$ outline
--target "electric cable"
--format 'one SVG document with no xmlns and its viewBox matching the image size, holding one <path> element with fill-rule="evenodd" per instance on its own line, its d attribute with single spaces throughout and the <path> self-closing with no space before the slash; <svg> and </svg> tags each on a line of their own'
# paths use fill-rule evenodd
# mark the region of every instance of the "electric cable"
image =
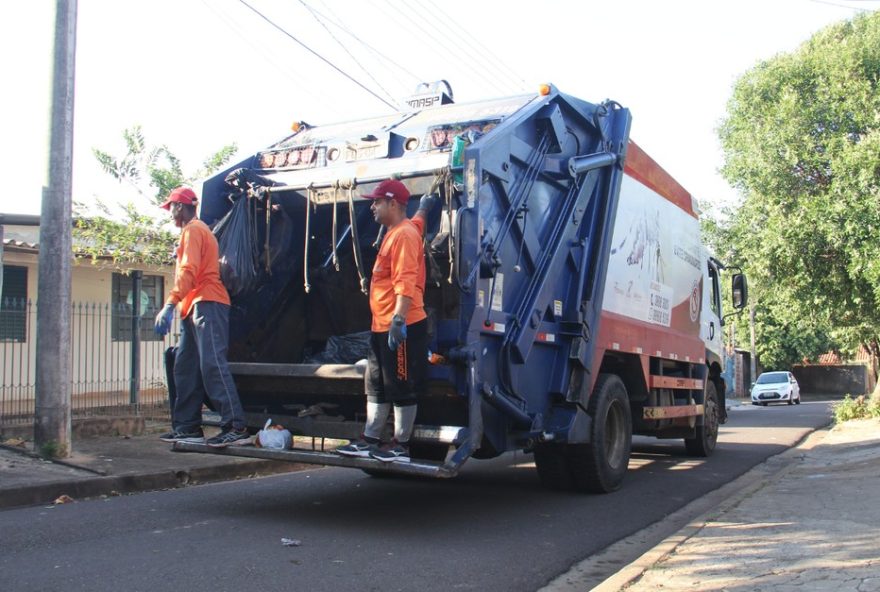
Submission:
<svg viewBox="0 0 880 592">
<path fill-rule="evenodd" d="M 244 0 L 237 0 L 243 5 L 249 9 L 273 27 L 295 42 L 348 79 L 375 98 L 393 110 L 398 112 L 398 107 L 394 105 L 367 87 L 362 83 L 337 66 L 294 36 Z"/>
<path fill-rule="evenodd" d="M 358 60 L 338 38 L 334 34 L 311 6 L 304 0 L 299 0 L 302 5 L 307 9 L 312 16 L 353 61 L 373 82 L 392 102 L 394 98 Z"/>
<path fill-rule="evenodd" d="M 482 52 L 485 57 L 507 71 L 509 76 L 520 89 L 526 91 L 530 90 L 528 85 L 514 69 L 509 66 L 496 54 L 489 48 L 481 42 L 479 36 L 467 34 L 468 33 L 462 24 L 456 22 L 437 4 L 433 4 L 424 0 L 416 0 L 416 2 L 421 4 L 426 11 L 438 16 L 447 23 L 450 31 L 458 37 L 472 49 L 478 53 Z"/>
<path fill-rule="evenodd" d="M 281 64 L 276 60 L 272 54 L 265 51 L 253 43 L 234 26 L 227 16 L 218 11 L 216 5 L 213 5 L 206 0 L 202 0 L 202 4 L 213 13 L 216 18 L 220 21 L 245 43 L 249 47 L 256 53 L 262 56 L 265 60 L 276 68 L 278 72 L 290 80 L 300 85 L 299 91 L 303 92 L 318 101 L 322 102 L 329 101 L 336 105 L 339 105 L 329 93 L 321 95 L 315 93 L 306 85 L 301 85 L 303 77 L 301 73 L 285 64 Z"/>
<path fill-rule="evenodd" d="M 359 37 L 344 24 L 342 20 L 338 17 L 324 0 L 319 0 L 323 5 L 332 18 L 328 17 L 319 11 L 317 11 L 323 18 L 341 30 L 382 60 L 395 67 L 411 78 L 416 82 L 420 82 L 424 79 L 417 75 L 410 70 L 393 59 L 380 51 Z"/>
<path fill-rule="evenodd" d="M 413 18 L 409 17 L 404 14 L 400 14 L 432 39 L 437 42 L 439 47 L 446 48 L 450 54 L 457 56 L 459 62 L 464 65 L 477 75 L 477 79 L 492 86 L 498 94 L 506 94 L 503 85 L 507 82 L 501 81 L 502 86 L 498 86 L 498 80 L 489 69 L 484 66 L 484 71 L 480 71 L 473 63 L 480 60 L 475 56 L 469 56 L 463 52 L 455 43 L 450 44 L 448 41 L 437 36 L 434 32 L 430 30 L 432 23 L 423 17 L 418 11 L 414 10 L 405 3 L 401 3 L 397 7 L 405 8 L 418 18 L 419 20 L 424 22 L 426 26 L 423 26 Z M 385 0 L 390 5 L 390 0 Z"/>
<path fill-rule="evenodd" d="M 372 4 L 384 14 L 394 21 L 404 30 L 416 28 L 429 37 L 442 48 L 446 49 L 449 56 L 454 57 L 456 62 L 460 62 L 459 65 L 468 69 L 475 74 L 478 80 L 491 86 L 498 92 L 503 93 L 503 89 L 499 88 L 493 81 L 488 79 L 478 70 L 471 63 L 472 60 L 468 59 L 461 60 L 459 56 L 453 56 L 451 51 L 445 41 L 437 37 L 432 33 L 424 28 L 421 24 L 399 11 L 394 10 L 394 6 L 388 5 L 392 10 L 390 14 L 377 0 Z M 398 17 L 398 13 L 401 18 L 407 22 L 402 22 Z M 401 4 L 397 7 L 405 6 L 405 4 Z"/>
</svg>

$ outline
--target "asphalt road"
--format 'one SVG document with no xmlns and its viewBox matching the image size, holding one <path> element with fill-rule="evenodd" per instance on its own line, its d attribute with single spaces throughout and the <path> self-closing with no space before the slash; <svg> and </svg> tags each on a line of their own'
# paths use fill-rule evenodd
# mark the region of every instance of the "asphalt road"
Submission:
<svg viewBox="0 0 880 592">
<path fill-rule="evenodd" d="M 445 481 L 371 477 L 351 469 L 321 469 L 272 477 L 75 503 L 0 512 L 0 589 L 12 591 L 227 591 L 430 591 L 435 590 L 534 591 L 584 558 L 674 512 L 692 500 L 737 477 L 766 458 L 785 450 L 831 418 L 828 403 L 806 402 L 800 406 L 746 407 L 732 410 L 730 423 L 722 427 L 719 447 L 711 460 L 686 458 L 681 442 L 636 438 L 629 474 L 621 491 L 608 495 L 585 495 L 548 492 L 540 487 L 530 455 L 508 455 L 492 461 L 471 461 L 459 478 Z M 283 546 L 282 538 L 299 540 L 301 546 Z"/>
</svg>

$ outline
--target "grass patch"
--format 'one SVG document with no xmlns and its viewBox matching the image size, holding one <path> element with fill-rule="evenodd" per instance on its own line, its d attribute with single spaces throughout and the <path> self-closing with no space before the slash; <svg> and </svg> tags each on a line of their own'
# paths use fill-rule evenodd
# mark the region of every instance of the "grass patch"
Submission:
<svg viewBox="0 0 880 592">
<path fill-rule="evenodd" d="M 880 397 L 875 397 L 868 399 L 863 394 L 854 398 L 847 393 L 844 400 L 834 406 L 834 418 L 836 423 L 840 423 L 851 420 L 876 418 L 880 418 Z"/>
</svg>

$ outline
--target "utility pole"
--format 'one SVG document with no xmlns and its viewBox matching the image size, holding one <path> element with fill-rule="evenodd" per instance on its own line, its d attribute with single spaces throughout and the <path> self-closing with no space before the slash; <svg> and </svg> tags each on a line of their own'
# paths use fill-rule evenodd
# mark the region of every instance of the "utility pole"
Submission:
<svg viewBox="0 0 880 592">
<path fill-rule="evenodd" d="M 48 186 L 43 188 L 40 229 L 37 318 L 36 398 L 34 432 L 35 449 L 45 456 L 64 458 L 71 454 L 71 391 L 70 344 L 72 229 L 72 178 L 75 60 L 77 0 L 56 0 L 56 13 Z"/>
</svg>

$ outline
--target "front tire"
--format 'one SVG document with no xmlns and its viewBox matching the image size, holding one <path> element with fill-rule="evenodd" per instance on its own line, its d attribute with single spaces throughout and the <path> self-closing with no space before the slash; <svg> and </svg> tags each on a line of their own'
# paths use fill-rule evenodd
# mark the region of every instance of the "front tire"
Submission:
<svg viewBox="0 0 880 592">
<path fill-rule="evenodd" d="M 704 408 L 702 425 L 696 426 L 694 438 L 685 438 L 686 451 L 690 456 L 707 457 L 713 453 L 716 446 L 719 426 L 719 416 L 717 390 L 713 381 L 707 378 L 703 404 Z"/>
</svg>

